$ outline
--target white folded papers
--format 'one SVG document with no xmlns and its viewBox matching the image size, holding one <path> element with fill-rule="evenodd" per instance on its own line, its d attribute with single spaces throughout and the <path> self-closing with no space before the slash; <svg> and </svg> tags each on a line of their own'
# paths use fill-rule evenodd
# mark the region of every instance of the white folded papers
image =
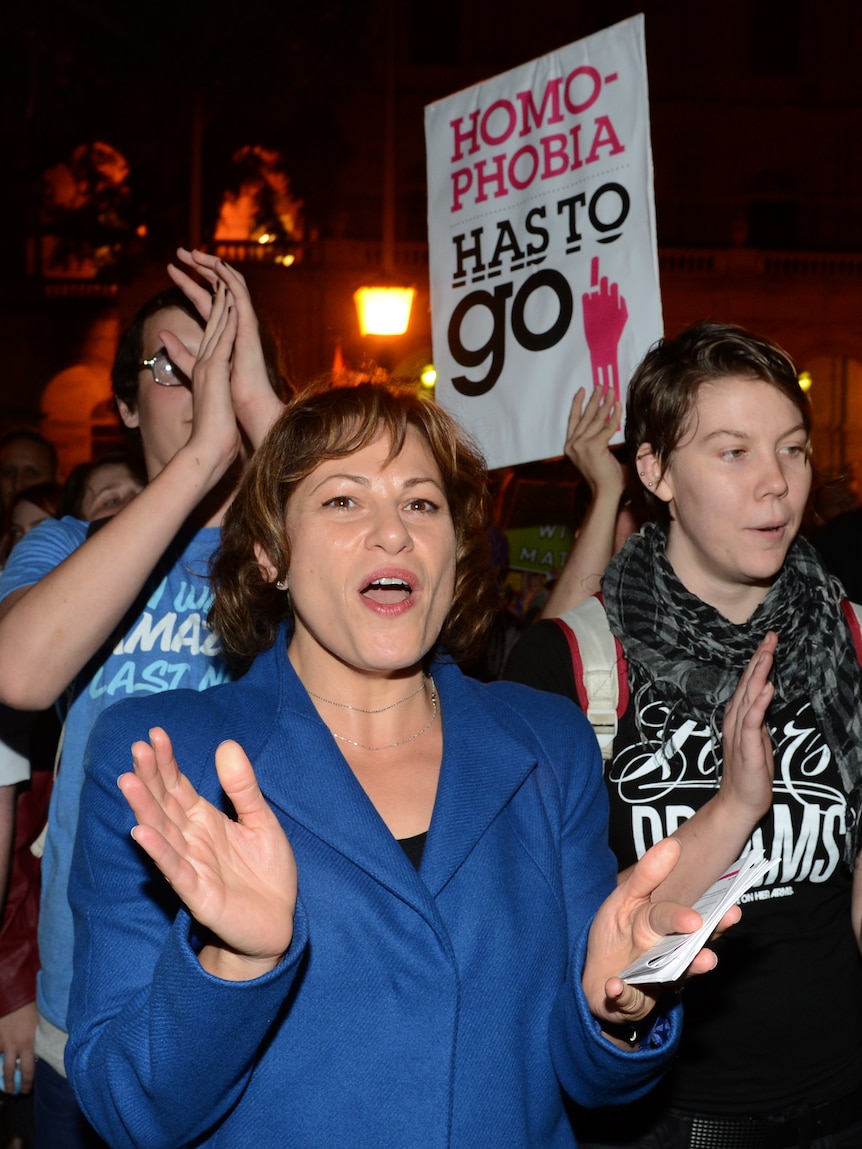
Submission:
<svg viewBox="0 0 862 1149">
<path fill-rule="evenodd" d="M 762 850 L 749 852 L 738 860 L 731 869 L 715 882 L 693 906 L 703 918 L 703 926 L 695 933 L 668 935 L 630 965 L 619 975 L 622 980 L 636 984 L 660 982 L 672 983 L 680 979 L 696 955 L 704 946 L 727 910 L 776 863 L 779 859 L 766 859 Z"/>
</svg>

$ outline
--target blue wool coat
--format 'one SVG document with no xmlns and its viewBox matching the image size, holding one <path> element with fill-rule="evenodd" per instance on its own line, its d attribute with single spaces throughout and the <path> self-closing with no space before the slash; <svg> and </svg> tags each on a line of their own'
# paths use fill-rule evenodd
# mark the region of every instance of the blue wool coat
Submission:
<svg viewBox="0 0 862 1149">
<path fill-rule="evenodd" d="M 585 1106 L 632 1100 L 655 1082 L 678 1040 L 679 1010 L 658 1020 L 644 1048 L 622 1052 L 601 1036 L 579 985 L 586 933 L 596 909 L 616 883 L 616 863 L 606 843 L 607 804 L 596 741 L 583 715 L 566 700 L 505 682 L 486 686 L 464 678 L 453 664 L 434 666 L 445 743 L 437 797 L 420 871 L 416 872 L 366 796 L 297 678 L 281 641 L 238 682 L 201 693 L 178 690 L 141 702 L 120 703 L 103 716 L 91 739 L 70 888 L 77 937 L 66 1066 L 86 1115 L 111 1145 L 171 1149 L 189 1144 L 247 1149 L 251 1146 L 352 1147 L 555 1147 L 575 1144 L 564 1110 L 563 1090 Z M 202 794 L 221 804 L 213 760 L 217 744 L 229 737 L 243 745 L 296 854 L 300 887 L 294 939 L 284 961 L 272 973 L 248 983 L 222 982 L 199 967 L 193 922 L 128 834 L 135 821 L 115 783 L 129 764 L 129 745 L 160 724 L 172 737 L 179 764 Z"/>
</svg>

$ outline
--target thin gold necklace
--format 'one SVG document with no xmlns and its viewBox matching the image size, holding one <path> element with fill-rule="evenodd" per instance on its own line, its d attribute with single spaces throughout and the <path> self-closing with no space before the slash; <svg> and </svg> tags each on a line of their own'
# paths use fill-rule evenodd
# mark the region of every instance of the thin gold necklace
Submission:
<svg viewBox="0 0 862 1149">
<path fill-rule="evenodd" d="M 369 746 L 339 734 L 331 730 L 333 737 L 356 747 L 371 751 L 381 751 L 409 743 L 417 739 L 431 727 L 437 718 L 438 709 L 436 689 L 433 679 L 429 676 L 431 684 L 431 696 L 432 714 L 430 720 L 418 731 L 409 737 L 383 746 Z M 367 713 L 375 713 L 374 710 Z"/>
<path fill-rule="evenodd" d="M 312 697 L 333 706 L 368 714 L 377 714 L 399 706 L 417 695 L 425 686 L 426 678 L 423 673 L 422 680 L 418 688 L 397 701 L 378 709 L 366 709 L 349 704 L 343 703 L 328 699 L 306 688 L 308 694 Z"/>
</svg>

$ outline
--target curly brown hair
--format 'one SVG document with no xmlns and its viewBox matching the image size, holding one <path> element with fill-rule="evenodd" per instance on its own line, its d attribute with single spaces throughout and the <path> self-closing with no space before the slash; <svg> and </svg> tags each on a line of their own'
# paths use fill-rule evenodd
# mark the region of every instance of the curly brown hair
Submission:
<svg viewBox="0 0 862 1149">
<path fill-rule="evenodd" d="M 411 427 L 426 441 L 440 472 L 456 537 L 456 574 L 453 600 L 437 644 L 458 660 L 467 657 L 477 649 L 498 605 L 498 595 L 490 553 L 491 504 L 483 455 L 444 410 L 412 389 L 395 383 L 362 383 L 354 387 L 311 387 L 292 399 L 252 458 L 224 521 L 221 545 L 213 563 L 212 576 L 215 596 L 209 623 L 222 640 L 226 657 L 239 668 L 247 667 L 256 656 L 273 645 L 280 625 L 291 617 L 290 597 L 268 580 L 257 557 L 263 551 L 277 571 L 277 580 L 286 579 L 290 565 L 290 542 L 285 529 L 286 507 L 297 486 L 324 461 L 346 457 L 365 447 L 384 430 L 390 441 L 389 461 L 397 456 Z"/>
</svg>

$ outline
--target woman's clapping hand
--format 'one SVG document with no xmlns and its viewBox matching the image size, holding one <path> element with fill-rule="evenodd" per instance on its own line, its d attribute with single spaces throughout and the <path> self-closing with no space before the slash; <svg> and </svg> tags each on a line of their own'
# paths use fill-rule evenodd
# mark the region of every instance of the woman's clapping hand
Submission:
<svg viewBox="0 0 862 1149">
<path fill-rule="evenodd" d="M 227 741 L 218 746 L 215 759 L 219 781 L 237 813 L 234 822 L 200 796 L 178 767 L 169 736 L 161 728 L 152 729 L 149 742 L 136 742 L 132 748 L 134 771 L 121 776 L 118 783 L 138 822 L 131 835 L 156 864 L 196 921 L 211 932 L 214 940 L 200 951 L 201 964 L 212 974 L 230 980 L 249 980 L 274 968 L 290 946 L 297 893 L 297 874 L 294 856 L 287 837 L 260 790 L 251 763 L 238 743 Z"/>
</svg>

